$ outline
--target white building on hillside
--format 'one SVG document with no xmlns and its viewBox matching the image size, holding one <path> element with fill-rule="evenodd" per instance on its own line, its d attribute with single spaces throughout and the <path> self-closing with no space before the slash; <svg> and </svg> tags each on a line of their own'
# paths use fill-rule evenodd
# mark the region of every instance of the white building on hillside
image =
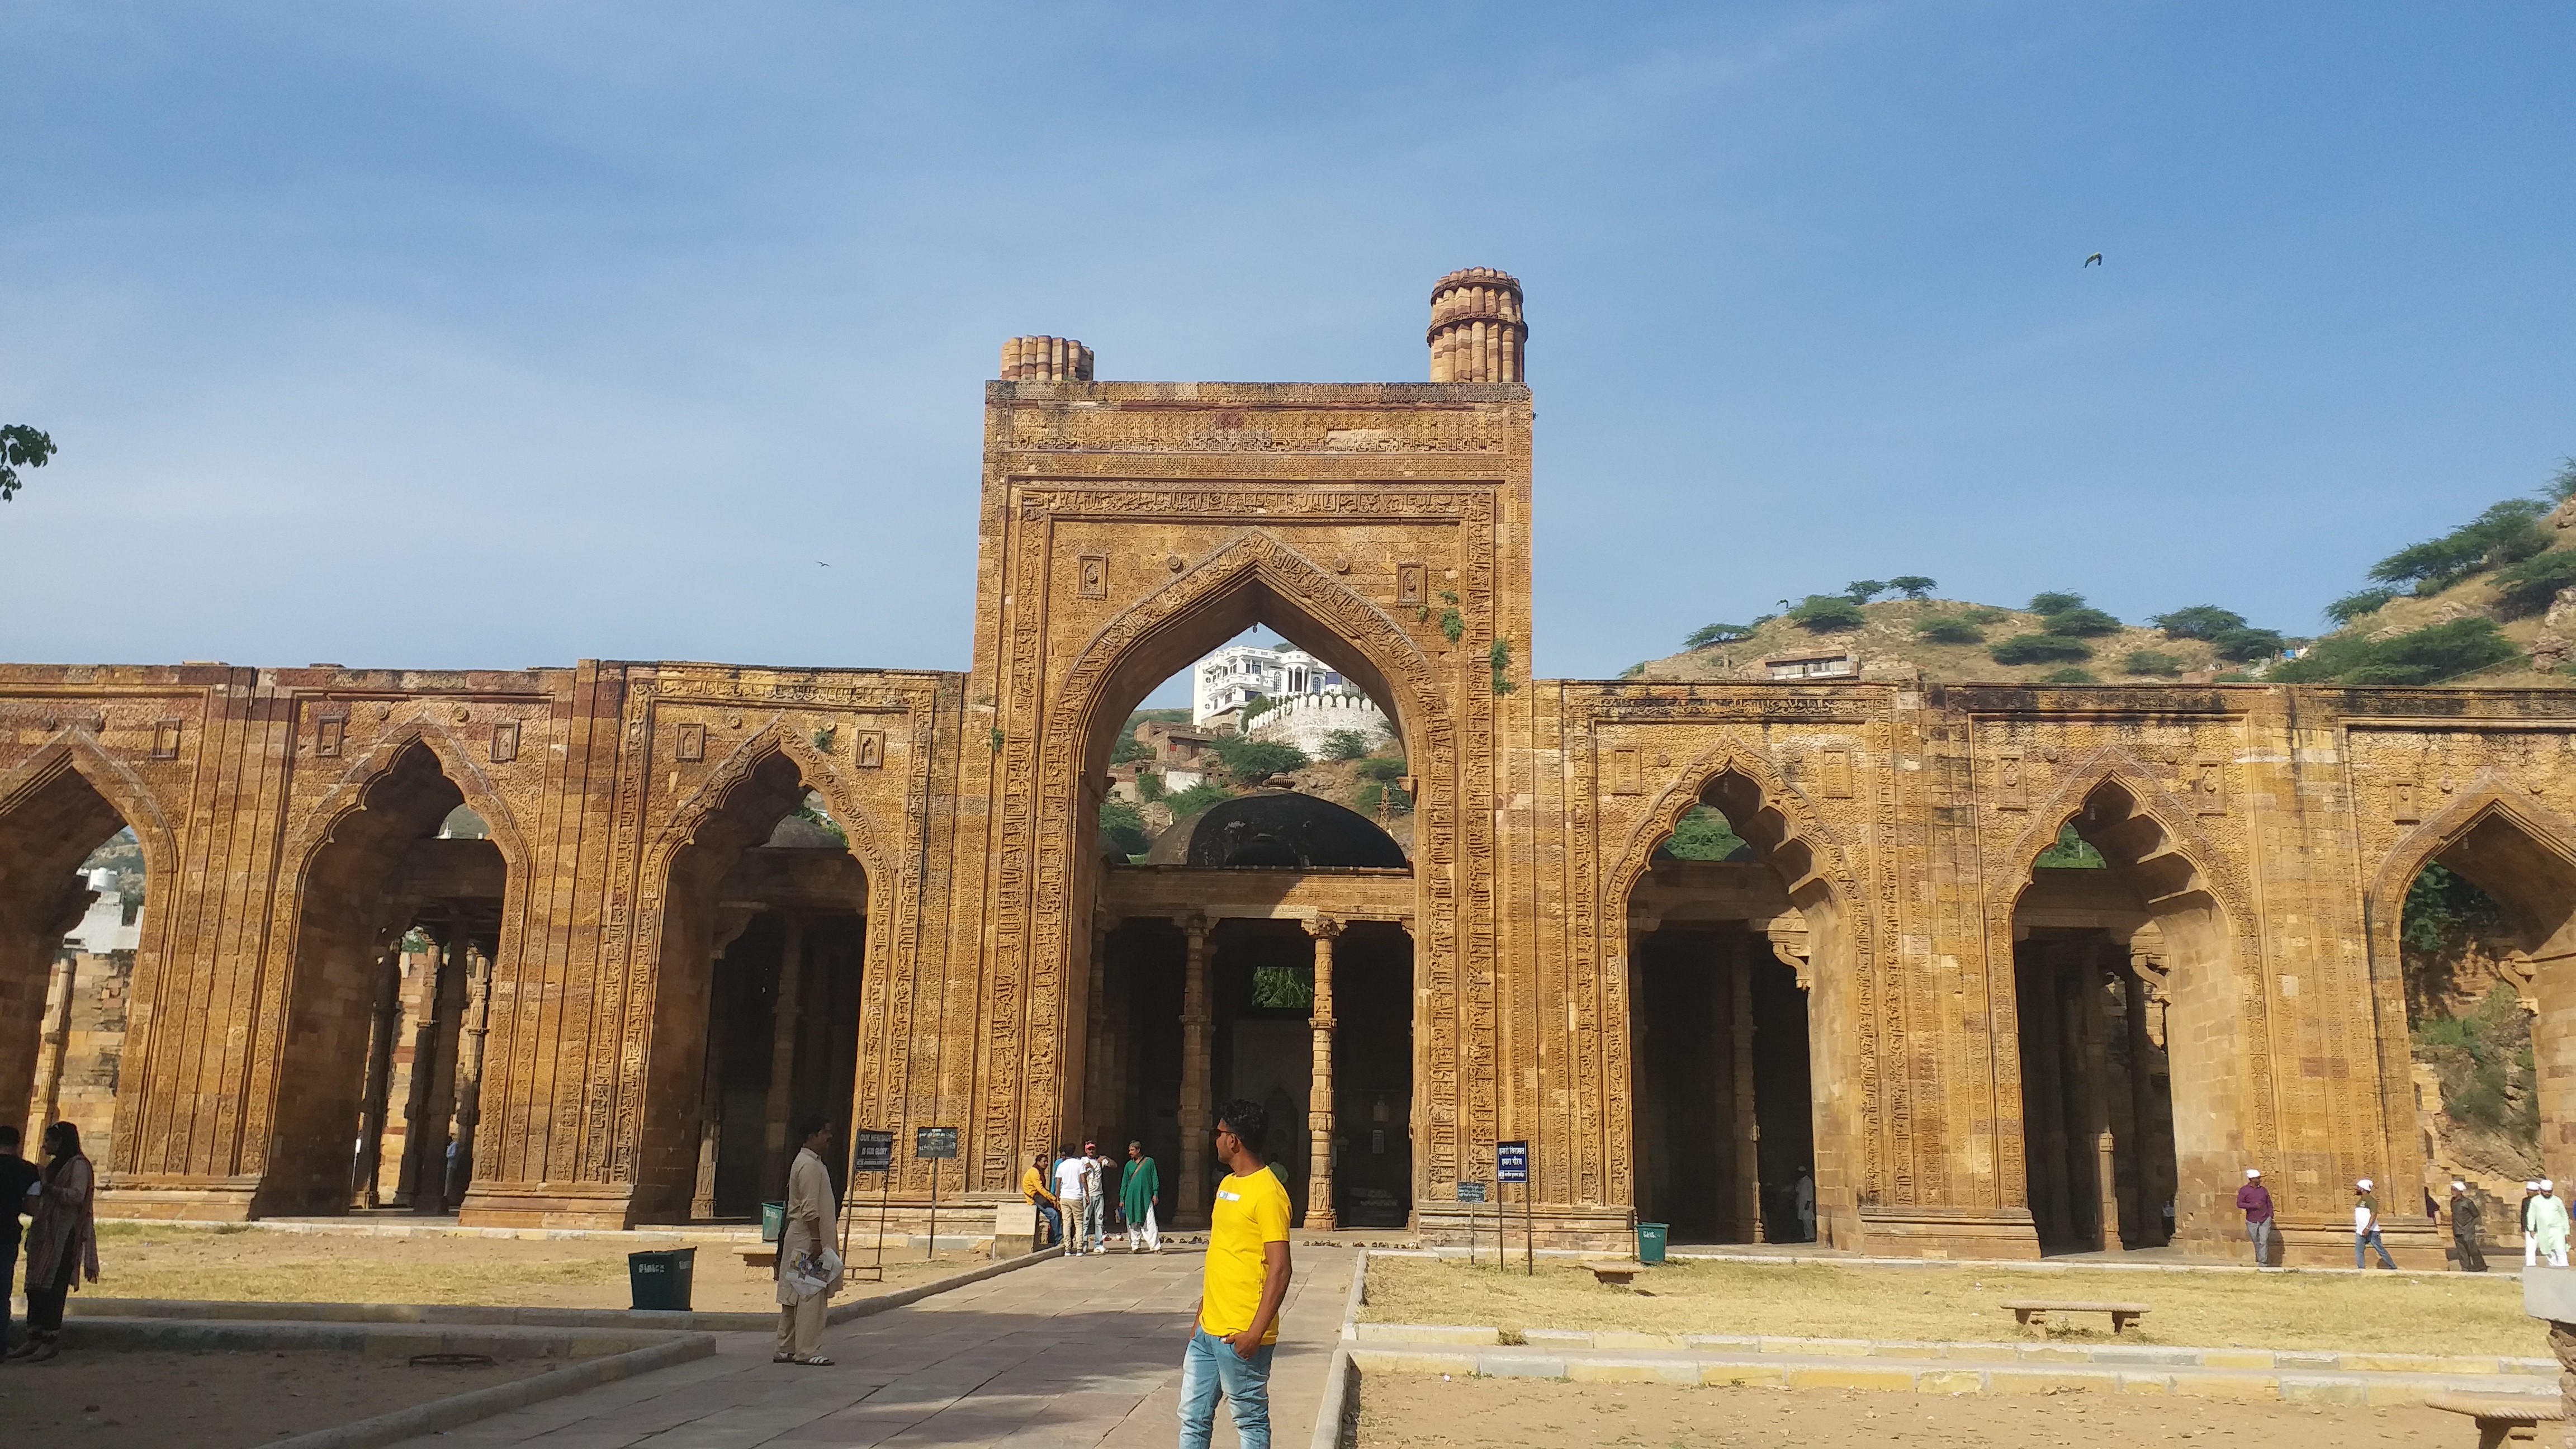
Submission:
<svg viewBox="0 0 2576 1449">
<path fill-rule="evenodd" d="M 1290 646 L 1276 649 L 1233 644 L 1199 660 L 1192 670 L 1194 723 L 1204 726 L 1216 720 L 1240 718 L 1239 712 L 1256 701 L 1271 701 L 1244 729 L 1247 736 L 1293 743 L 1311 756 L 1319 756 L 1326 736 L 1338 730 L 1356 730 L 1373 745 L 1390 728 L 1384 713 L 1358 689 L 1310 654 Z"/>
</svg>

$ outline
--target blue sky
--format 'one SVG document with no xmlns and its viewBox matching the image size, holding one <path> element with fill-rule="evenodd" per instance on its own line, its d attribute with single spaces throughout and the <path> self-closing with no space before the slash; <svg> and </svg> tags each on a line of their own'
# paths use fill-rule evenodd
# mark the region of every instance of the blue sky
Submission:
<svg viewBox="0 0 2576 1449">
<path fill-rule="evenodd" d="M 2007 603 L 2066 587 L 2127 618 L 2210 601 L 2299 633 L 2377 557 L 2541 483 L 2576 446 L 2576 127 L 2569 6 L 2014 4 L 1575 6 L 135 5 L 18 3 L 0 106 L 0 419 L 48 427 L 64 450 L 0 516 L 0 659 L 510 667 L 600 657 L 964 668 L 970 635 L 981 384 L 1011 333 L 1079 336 L 1113 379 L 1420 380 L 1429 282 L 1455 266 L 1499 265 L 1527 283 L 1538 416 L 1538 673 L 1595 678 L 1674 649 L 1685 631 L 1865 576 L 1933 574 L 1946 594 Z"/>
</svg>

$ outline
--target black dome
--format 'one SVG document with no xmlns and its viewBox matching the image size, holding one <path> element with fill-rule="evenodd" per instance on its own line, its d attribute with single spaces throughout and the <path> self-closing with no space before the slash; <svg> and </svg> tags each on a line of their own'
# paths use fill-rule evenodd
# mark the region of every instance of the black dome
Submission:
<svg viewBox="0 0 2576 1449">
<path fill-rule="evenodd" d="M 1368 818 L 1332 802 L 1298 792 L 1266 790 L 1220 802 L 1176 823 L 1154 842 L 1147 856 L 1147 864 L 1205 867 L 1265 867 L 1299 869 L 1321 867 L 1405 868 L 1409 864 L 1400 846 Z"/>
</svg>

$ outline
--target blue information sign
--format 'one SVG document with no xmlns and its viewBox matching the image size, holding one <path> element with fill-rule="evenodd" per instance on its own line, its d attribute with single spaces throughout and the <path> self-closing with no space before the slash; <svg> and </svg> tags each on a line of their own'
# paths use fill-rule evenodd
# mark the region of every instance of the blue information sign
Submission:
<svg viewBox="0 0 2576 1449">
<path fill-rule="evenodd" d="M 1524 1141 L 1500 1142 L 1496 1144 L 1498 1181 L 1510 1183 L 1528 1183 L 1528 1143 Z"/>
<path fill-rule="evenodd" d="M 882 1173 L 890 1170 L 893 1153 L 894 1133 L 861 1129 L 853 1132 L 853 1158 L 852 1171 L 860 1173 Z"/>
</svg>

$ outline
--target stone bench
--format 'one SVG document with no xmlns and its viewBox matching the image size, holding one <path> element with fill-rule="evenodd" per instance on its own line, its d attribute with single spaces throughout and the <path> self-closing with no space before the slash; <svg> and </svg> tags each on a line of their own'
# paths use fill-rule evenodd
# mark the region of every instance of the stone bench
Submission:
<svg viewBox="0 0 2576 1449">
<path fill-rule="evenodd" d="M 2561 1421 L 2565 1415 L 2560 1401 L 2529 1396 L 2500 1394 L 2446 1393 L 2436 1395 L 2427 1401 L 2429 1407 L 2471 1417 L 2477 1427 L 2479 1449 L 2494 1449 L 2510 1440 L 2536 1440 L 2536 1424 Z"/>
<path fill-rule="evenodd" d="M 1634 1263 L 1612 1262 L 1588 1262 L 1582 1265 L 1591 1272 L 1599 1285 L 1627 1287 L 1631 1285 L 1635 1276 L 1640 1270 L 1640 1265 Z"/>
<path fill-rule="evenodd" d="M 736 1244 L 732 1250 L 741 1261 L 747 1277 L 774 1277 L 778 1251 L 777 1243 Z"/>
<path fill-rule="evenodd" d="M 2071 1301 L 2014 1301 L 2001 1304 L 2003 1308 L 2013 1311 L 2018 1322 L 2025 1327 L 2043 1324 L 2046 1315 L 2101 1312 L 2109 1315 L 2116 1336 L 2149 1311 L 2149 1305 L 2134 1303 L 2083 1302 Z"/>
</svg>

